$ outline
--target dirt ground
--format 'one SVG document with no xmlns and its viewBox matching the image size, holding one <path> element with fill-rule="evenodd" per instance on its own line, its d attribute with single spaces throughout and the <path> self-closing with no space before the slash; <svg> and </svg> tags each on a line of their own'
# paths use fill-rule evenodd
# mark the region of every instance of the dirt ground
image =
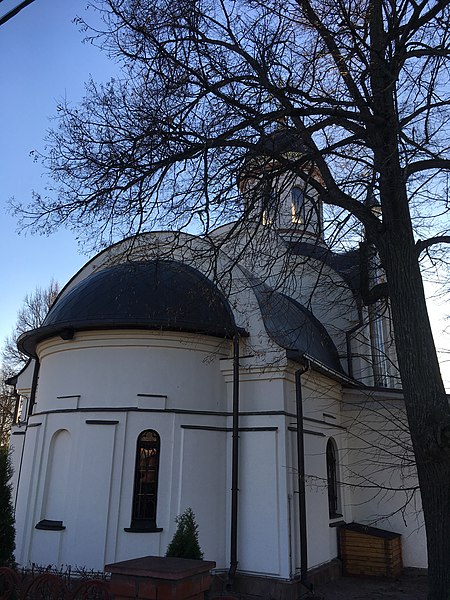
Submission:
<svg viewBox="0 0 450 600">
<path fill-rule="evenodd" d="M 348 577 L 344 577 L 336 581 L 315 588 L 313 598 L 320 600 L 426 600 L 427 596 L 427 579 L 426 574 L 414 571 L 407 572 L 398 579 L 392 580 L 382 578 Z"/>
</svg>

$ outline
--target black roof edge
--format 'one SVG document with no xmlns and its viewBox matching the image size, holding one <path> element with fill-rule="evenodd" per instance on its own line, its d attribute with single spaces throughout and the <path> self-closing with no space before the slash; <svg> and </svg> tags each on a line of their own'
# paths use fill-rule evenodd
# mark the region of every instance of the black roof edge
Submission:
<svg viewBox="0 0 450 600">
<path fill-rule="evenodd" d="M 383 392 L 396 393 L 400 395 L 404 394 L 403 388 L 396 388 L 385 386 L 371 386 L 365 385 L 364 387 L 366 392 Z"/>
<path fill-rule="evenodd" d="M 358 388 L 365 388 L 364 384 L 347 376 L 344 374 L 332 369 L 306 353 L 301 353 L 295 350 L 286 350 L 286 358 L 302 364 L 304 365 L 306 360 L 314 370 L 331 378 L 347 387 Z"/>
<path fill-rule="evenodd" d="M 17 341 L 17 345 L 20 351 L 31 357 L 29 362 L 33 359 L 37 359 L 36 345 L 48 339 L 58 336 L 65 340 L 69 340 L 73 338 L 76 332 L 87 331 L 94 331 L 115 330 L 119 329 L 130 330 L 157 331 L 166 331 L 190 333 L 202 335 L 207 335 L 200 331 L 195 331 L 191 329 L 185 328 L 174 329 L 173 327 L 160 327 L 150 326 L 145 323 L 116 323 L 113 328 L 110 324 L 99 325 L 94 321 L 91 323 L 87 322 L 76 325 L 58 324 L 41 327 L 29 331 L 22 334 Z M 234 331 L 229 331 L 224 336 L 223 332 L 216 332 L 216 337 L 231 339 L 236 334 L 242 337 L 249 337 L 247 330 L 235 325 Z"/>
<path fill-rule="evenodd" d="M 16 386 L 19 374 L 16 374 L 4 380 L 5 385 Z"/>
<path fill-rule="evenodd" d="M 353 522 L 340 525 L 340 529 L 351 531 L 371 536 L 376 537 L 387 539 L 393 539 L 401 536 L 401 534 L 399 533 L 383 529 L 364 524 Z"/>
<path fill-rule="evenodd" d="M 4 381 L 6 385 L 15 386 L 16 386 L 19 377 L 26 369 L 29 365 L 33 359 L 33 358 L 30 357 L 22 368 L 15 374 L 5 379 Z"/>
</svg>

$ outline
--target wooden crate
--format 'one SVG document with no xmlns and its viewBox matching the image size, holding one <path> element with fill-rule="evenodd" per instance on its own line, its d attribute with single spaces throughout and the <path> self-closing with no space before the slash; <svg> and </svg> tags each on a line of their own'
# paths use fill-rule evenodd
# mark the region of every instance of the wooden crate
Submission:
<svg viewBox="0 0 450 600">
<path fill-rule="evenodd" d="M 350 523 L 340 527 L 339 531 L 340 551 L 342 562 L 343 574 L 348 576 L 357 575 L 382 576 L 396 578 L 401 574 L 403 567 L 401 545 L 401 534 L 355 523 Z"/>
</svg>

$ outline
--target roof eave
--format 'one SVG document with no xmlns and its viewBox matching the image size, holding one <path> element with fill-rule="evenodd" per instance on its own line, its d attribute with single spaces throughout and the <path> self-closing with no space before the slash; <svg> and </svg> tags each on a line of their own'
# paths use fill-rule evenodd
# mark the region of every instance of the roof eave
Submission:
<svg viewBox="0 0 450 600">
<path fill-rule="evenodd" d="M 358 388 L 365 388 L 364 384 L 356 380 L 349 377 L 342 372 L 339 372 L 329 367 L 306 353 L 295 350 L 286 350 L 286 355 L 287 359 L 297 362 L 301 364 L 310 366 L 313 370 L 329 377 L 347 387 Z"/>
</svg>

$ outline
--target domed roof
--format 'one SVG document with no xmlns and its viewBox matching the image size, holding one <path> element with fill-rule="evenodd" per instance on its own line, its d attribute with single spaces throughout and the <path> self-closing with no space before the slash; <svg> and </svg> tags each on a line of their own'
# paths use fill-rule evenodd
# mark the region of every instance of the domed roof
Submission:
<svg viewBox="0 0 450 600">
<path fill-rule="evenodd" d="M 354 249 L 343 253 L 338 253 L 334 252 L 328 247 L 310 243 L 302 240 L 296 240 L 288 243 L 289 250 L 294 255 L 302 256 L 318 260 L 330 267 L 344 279 L 355 294 L 359 293 L 361 288 L 361 252 L 359 248 Z"/>
<path fill-rule="evenodd" d="M 245 181 L 248 176 L 252 176 L 260 172 L 262 162 L 269 161 L 269 163 L 283 155 L 292 153 L 304 155 L 308 154 L 308 150 L 300 136 L 295 132 L 284 127 L 267 134 L 262 134 L 252 147 L 246 153 L 243 158 L 242 168 L 238 174 L 238 183 Z"/>
<path fill-rule="evenodd" d="M 126 262 L 97 271 L 80 282 L 54 304 L 41 327 L 25 333 L 19 338 L 18 345 L 21 351 L 32 357 L 36 357 L 36 345 L 47 338 L 59 335 L 64 339 L 71 339 L 75 331 L 102 329 L 139 329 L 183 331 L 221 337 L 231 337 L 237 328 L 229 305 L 225 297 L 210 280 L 194 268 L 173 260 L 156 260 L 151 262 Z"/>
<path fill-rule="evenodd" d="M 310 311 L 295 300 L 273 289 L 251 276 L 254 286 L 254 290 L 261 312 L 267 333 L 279 346 L 288 350 L 310 358 L 317 362 L 338 373 L 343 373 L 336 347 L 326 329 Z"/>
<path fill-rule="evenodd" d="M 296 131 L 284 126 L 272 132 L 261 136 L 256 145 L 256 153 L 264 155 L 264 154 L 268 154 L 269 156 L 290 153 L 308 154 L 308 149 L 301 137 Z"/>
</svg>

